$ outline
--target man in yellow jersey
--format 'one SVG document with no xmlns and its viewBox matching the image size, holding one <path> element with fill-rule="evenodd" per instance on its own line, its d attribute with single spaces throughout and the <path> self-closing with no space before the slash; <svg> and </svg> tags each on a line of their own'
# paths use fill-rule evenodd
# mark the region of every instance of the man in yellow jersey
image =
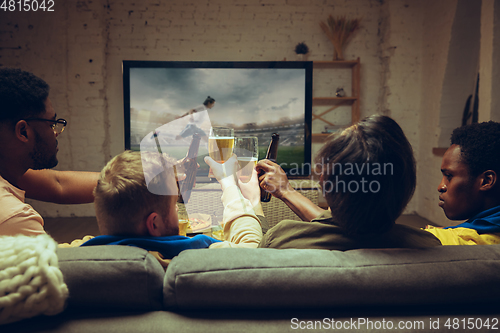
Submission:
<svg viewBox="0 0 500 333">
<path fill-rule="evenodd" d="M 443 245 L 472 245 L 499 244 L 500 242 L 500 123 L 490 121 L 463 126 L 454 130 L 451 137 L 451 145 L 443 157 L 441 168 L 443 176 L 442 180 L 438 187 L 439 195 L 439 205 L 450 220 L 467 220 L 459 225 L 443 228 L 437 228 L 430 226 L 426 229 L 440 239 Z"/>
</svg>

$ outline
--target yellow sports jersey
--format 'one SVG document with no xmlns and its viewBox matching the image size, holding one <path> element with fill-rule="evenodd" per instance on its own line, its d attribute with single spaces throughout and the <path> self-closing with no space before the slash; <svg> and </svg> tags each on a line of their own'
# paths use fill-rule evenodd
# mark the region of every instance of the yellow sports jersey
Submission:
<svg viewBox="0 0 500 333">
<path fill-rule="evenodd" d="M 462 227 L 456 228 L 445 229 L 432 226 L 427 226 L 424 230 L 431 233 L 441 241 L 442 245 L 491 245 L 500 243 L 500 234 L 478 234 L 476 230 Z"/>
</svg>

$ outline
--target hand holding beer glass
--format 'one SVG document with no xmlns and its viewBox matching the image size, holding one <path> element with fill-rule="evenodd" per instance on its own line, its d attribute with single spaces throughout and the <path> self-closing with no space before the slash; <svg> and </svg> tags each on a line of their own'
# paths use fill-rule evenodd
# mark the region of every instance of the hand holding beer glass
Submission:
<svg viewBox="0 0 500 333">
<path fill-rule="evenodd" d="M 234 129 L 226 127 L 211 127 L 209 136 L 208 143 L 209 156 L 215 161 L 221 164 L 227 161 L 231 157 L 233 153 L 234 143 Z M 208 178 L 216 178 L 213 174 L 212 169 L 210 167 Z"/>
<path fill-rule="evenodd" d="M 238 161 L 240 169 L 237 174 L 237 175 L 241 182 L 245 183 L 249 182 L 252 175 L 252 171 L 255 167 L 257 163 L 258 159 L 258 137 L 235 137 L 235 143 L 234 152 L 237 156 Z"/>
</svg>

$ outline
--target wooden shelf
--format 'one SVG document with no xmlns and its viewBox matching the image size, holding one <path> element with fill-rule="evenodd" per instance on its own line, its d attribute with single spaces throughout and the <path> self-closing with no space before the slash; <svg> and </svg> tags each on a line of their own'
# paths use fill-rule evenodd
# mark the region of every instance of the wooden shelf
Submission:
<svg viewBox="0 0 500 333">
<path fill-rule="evenodd" d="M 340 68 L 348 68 L 353 67 L 357 65 L 359 65 L 359 57 L 357 60 L 339 61 L 313 61 L 313 67 L 316 68 L 331 68 L 335 67 Z"/>
<path fill-rule="evenodd" d="M 317 114 L 313 114 L 313 120 L 317 119 L 329 125 L 335 125 L 322 117 L 326 114 L 334 110 L 341 105 L 351 105 L 351 123 L 357 123 L 360 119 L 359 97 L 360 95 L 360 59 L 358 58 L 355 60 L 333 61 L 313 61 L 313 70 L 323 70 L 341 68 L 351 68 L 352 72 L 352 96 L 348 97 L 313 97 L 313 106 L 333 106 L 327 110 Z M 313 142 L 323 142 L 324 140 L 329 134 L 317 133 L 313 133 L 312 138 Z"/>
<path fill-rule="evenodd" d="M 313 97 L 313 106 L 320 105 L 327 105 L 346 104 L 355 102 L 358 98 L 354 97 Z"/>
</svg>

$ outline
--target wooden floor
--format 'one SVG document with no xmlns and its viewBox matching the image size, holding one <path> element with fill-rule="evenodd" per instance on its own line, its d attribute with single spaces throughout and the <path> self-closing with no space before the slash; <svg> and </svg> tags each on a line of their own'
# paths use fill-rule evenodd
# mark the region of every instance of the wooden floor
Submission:
<svg viewBox="0 0 500 333">
<path fill-rule="evenodd" d="M 44 218 L 45 224 L 45 230 L 59 243 L 69 243 L 76 239 L 80 239 L 87 235 L 96 236 L 100 234 L 95 217 L 71 217 L 67 218 Z M 429 221 L 417 215 L 402 215 L 397 221 L 397 223 L 403 224 L 419 228 L 425 227 L 427 224 L 431 224 Z"/>
</svg>

